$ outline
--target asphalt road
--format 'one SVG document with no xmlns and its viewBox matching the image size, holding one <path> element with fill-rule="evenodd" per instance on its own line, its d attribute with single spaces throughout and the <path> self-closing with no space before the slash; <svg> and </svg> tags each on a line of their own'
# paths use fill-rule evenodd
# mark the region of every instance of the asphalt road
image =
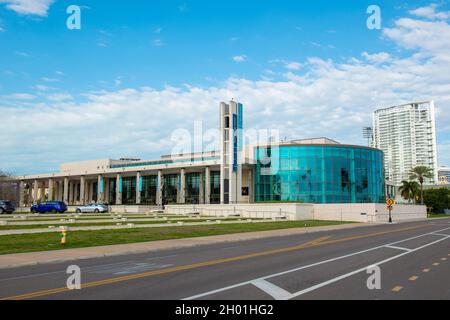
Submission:
<svg viewBox="0 0 450 320">
<path fill-rule="evenodd" d="M 0 270 L 0 299 L 188 299 L 279 300 L 296 299 L 450 299 L 450 218 L 428 221 L 374 226 L 230 243 L 225 243 L 151 253 L 93 259 Z M 69 291 L 66 286 L 68 276 L 66 272 L 68 265 L 79 265 L 81 272 L 82 289 Z M 381 288 L 369 290 L 367 282 L 374 273 L 367 273 L 367 268 L 374 265 L 379 267 Z"/>
</svg>

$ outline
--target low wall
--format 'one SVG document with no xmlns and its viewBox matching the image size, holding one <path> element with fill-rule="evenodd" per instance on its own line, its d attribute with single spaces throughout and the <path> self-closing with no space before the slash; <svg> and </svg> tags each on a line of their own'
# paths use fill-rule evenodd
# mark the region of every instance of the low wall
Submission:
<svg viewBox="0 0 450 320">
<path fill-rule="evenodd" d="M 244 218 L 260 218 L 271 219 L 284 218 L 288 220 L 308 220 L 313 218 L 313 204 L 283 203 L 279 204 L 223 204 L 201 205 L 167 205 L 165 208 L 165 212 L 169 214 L 187 214 L 195 212 L 206 215 L 215 216 L 226 216 L 239 215 Z"/>
<path fill-rule="evenodd" d="M 386 204 L 370 203 L 366 204 L 314 204 L 314 219 L 321 220 L 355 221 L 358 222 L 389 222 L 389 213 Z M 394 205 L 392 213 L 392 217 L 393 221 L 400 221 L 426 219 L 427 217 L 427 213 L 426 206 L 414 205 Z"/>
</svg>

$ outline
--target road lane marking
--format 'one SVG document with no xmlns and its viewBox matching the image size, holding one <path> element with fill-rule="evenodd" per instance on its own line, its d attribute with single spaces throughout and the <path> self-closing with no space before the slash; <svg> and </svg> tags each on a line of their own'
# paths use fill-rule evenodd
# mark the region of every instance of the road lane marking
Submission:
<svg viewBox="0 0 450 320">
<path fill-rule="evenodd" d="M 386 245 L 384 245 L 358 252 L 312 264 L 278 273 L 269 275 L 248 281 L 240 283 L 230 286 L 214 290 L 189 297 L 182 299 L 185 300 L 193 300 L 213 294 L 225 291 L 245 285 L 252 284 L 256 281 L 265 280 L 308 268 L 341 259 L 351 256 L 367 252 L 386 247 Z M 422 246 L 397 255 L 376 263 L 372 263 L 371 265 L 334 278 L 297 292 L 290 295 L 287 299 L 291 299 L 341 280 L 362 272 L 366 271 L 368 267 L 376 265 L 377 266 L 381 265 L 409 254 L 448 239 L 450 236 L 447 236 Z M 421 236 L 411 237 L 416 238 Z M 397 241 L 402 242 L 407 240 Z"/>
<path fill-rule="evenodd" d="M 426 268 L 422 270 L 423 273 L 427 273 L 430 272 L 430 269 Z"/>
<path fill-rule="evenodd" d="M 224 263 L 239 261 L 252 258 L 300 250 L 308 248 L 360 239 L 373 237 L 398 232 L 415 230 L 420 228 L 429 227 L 429 224 L 397 229 L 373 233 L 326 241 L 325 240 L 331 237 L 322 237 L 313 241 L 313 245 L 309 242 L 298 246 L 283 248 L 246 255 L 220 259 L 180 266 L 157 270 L 131 275 L 123 276 L 97 281 L 90 282 L 82 284 L 82 288 L 94 287 L 142 278 L 195 269 L 203 267 L 212 266 Z M 65 287 L 59 288 L 38 291 L 19 295 L 2 298 L 0 300 L 15 300 L 28 299 L 62 293 L 70 291 Z M 427 235 L 426 234 L 408 238 L 407 240 L 415 239 Z M 392 245 L 406 240 L 403 240 L 389 244 Z M 433 231 L 438 232 L 446 230 L 450 228 L 445 229 Z M 370 251 L 375 249 L 364 250 L 365 252 Z M 348 255 L 349 257 L 358 253 Z M 379 246 L 378 248 L 385 247 L 383 246 Z M 338 259 L 330 259 L 334 261 Z"/>
<path fill-rule="evenodd" d="M 445 258 L 441 258 L 442 261 L 446 261 L 448 259 L 444 257 Z"/>
<path fill-rule="evenodd" d="M 439 263 L 434 263 L 431 265 L 435 266 L 439 266 L 441 264 Z"/>
<path fill-rule="evenodd" d="M 252 282 L 252 284 L 258 288 L 271 296 L 276 300 L 284 300 L 288 299 L 291 295 L 291 293 L 278 286 L 277 286 L 272 283 L 262 279 Z"/>
<path fill-rule="evenodd" d="M 412 276 L 408 279 L 411 281 L 415 281 L 420 277 L 416 276 Z"/>
<path fill-rule="evenodd" d="M 404 288 L 401 286 L 397 286 L 395 287 L 390 291 L 397 292 L 398 292 L 402 290 Z"/>
<path fill-rule="evenodd" d="M 403 250 L 404 251 L 408 251 L 408 252 L 412 250 L 412 249 L 405 248 L 397 246 L 387 245 L 385 247 L 393 249 Z"/>
</svg>

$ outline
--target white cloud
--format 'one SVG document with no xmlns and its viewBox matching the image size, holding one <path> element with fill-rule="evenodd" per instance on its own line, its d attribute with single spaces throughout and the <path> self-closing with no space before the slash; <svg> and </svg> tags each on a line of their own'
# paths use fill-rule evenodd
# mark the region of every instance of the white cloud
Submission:
<svg viewBox="0 0 450 320">
<path fill-rule="evenodd" d="M 239 63 L 244 62 L 247 60 L 247 56 L 245 55 L 237 55 L 232 58 L 235 62 Z"/>
<path fill-rule="evenodd" d="M 391 56 L 389 53 L 383 52 L 372 54 L 366 53 L 368 52 L 363 52 L 362 55 L 367 61 L 374 63 L 382 63 L 387 62 L 391 60 Z"/>
<path fill-rule="evenodd" d="M 56 94 L 51 94 L 46 96 L 47 99 L 51 101 L 58 102 L 66 101 L 69 100 L 73 100 L 73 99 L 72 95 L 65 93 L 54 93 Z"/>
<path fill-rule="evenodd" d="M 430 4 L 429 6 L 421 7 L 410 11 L 410 14 L 420 17 L 422 17 L 434 20 L 437 19 L 448 19 L 450 16 L 450 11 L 444 12 L 436 12 L 437 6 L 438 8 L 437 4 Z"/>
<path fill-rule="evenodd" d="M 42 76 L 41 80 L 47 82 L 59 82 L 60 80 L 55 78 L 43 77 Z"/>
<path fill-rule="evenodd" d="M 164 44 L 162 40 L 160 39 L 156 39 L 152 41 L 152 46 L 155 47 L 160 47 L 164 46 Z"/>
<path fill-rule="evenodd" d="M 30 55 L 28 53 L 20 51 L 15 51 L 15 55 L 16 54 L 23 57 L 30 57 Z"/>
<path fill-rule="evenodd" d="M 6 96 L 7 98 L 17 100 L 34 100 L 35 98 L 35 96 L 27 93 L 16 93 L 14 94 L 13 94 Z"/>
<path fill-rule="evenodd" d="M 297 62 L 290 62 L 286 63 L 285 67 L 290 70 L 299 70 L 301 67 L 301 63 Z"/>
<path fill-rule="evenodd" d="M 54 1 L 55 0 L 0 0 L 0 4 L 4 3 L 8 9 L 12 10 L 20 14 L 27 15 L 47 16 L 49 8 Z"/>
</svg>

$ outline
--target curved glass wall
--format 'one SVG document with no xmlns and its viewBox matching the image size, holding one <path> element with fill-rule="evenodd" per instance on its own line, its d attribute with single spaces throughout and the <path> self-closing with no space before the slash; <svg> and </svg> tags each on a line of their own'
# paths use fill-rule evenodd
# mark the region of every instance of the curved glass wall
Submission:
<svg viewBox="0 0 450 320">
<path fill-rule="evenodd" d="M 293 145 L 291 146 L 259 147 L 255 149 L 255 157 L 257 161 L 255 179 L 256 201 L 301 201 L 307 203 L 380 203 L 385 201 L 384 182 L 383 155 L 382 151 L 370 148 L 352 146 L 306 145 Z"/>
</svg>

